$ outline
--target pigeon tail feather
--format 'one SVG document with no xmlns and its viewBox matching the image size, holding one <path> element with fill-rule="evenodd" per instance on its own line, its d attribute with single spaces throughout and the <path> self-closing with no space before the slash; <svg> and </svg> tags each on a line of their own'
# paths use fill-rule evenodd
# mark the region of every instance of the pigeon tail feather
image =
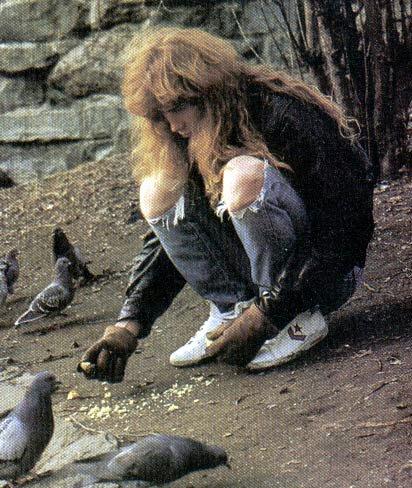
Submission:
<svg viewBox="0 0 412 488">
<path fill-rule="evenodd" d="M 16 320 L 14 325 L 17 327 L 23 324 L 35 321 L 45 317 L 45 315 L 47 314 L 32 310 L 28 310 Z"/>
</svg>

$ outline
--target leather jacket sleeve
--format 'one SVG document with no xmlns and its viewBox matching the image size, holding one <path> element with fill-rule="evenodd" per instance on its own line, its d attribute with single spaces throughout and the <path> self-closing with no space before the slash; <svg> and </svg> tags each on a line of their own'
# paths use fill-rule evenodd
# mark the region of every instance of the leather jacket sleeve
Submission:
<svg viewBox="0 0 412 488">
<path fill-rule="evenodd" d="M 173 300 L 185 285 L 185 280 L 177 270 L 167 255 L 155 233 L 151 230 L 145 235 L 143 248 L 134 260 L 126 293 L 125 301 L 117 320 L 136 320 L 143 328 L 138 338 L 146 337 L 150 332 L 154 321 L 167 310 Z"/>
<path fill-rule="evenodd" d="M 277 155 L 292 166 L 298 190 L 302 196 L 307 210 L 310 223 L 310 234 L 303 241 L 299 242 L 278 276 L 276 284 L 268 295 L 257 301 L 257 305 L 272 317 L 278 327 L 282 328 L 298 314 L 319 304 L 323 293 L 327 292 L 329 286 L 349 273 L 355 265 L 364 267 L 367 246 L 373 232 L 372 198 L 374 182 L 372 172 L 367 158 L 360 146 L 343 137 L 333 121 L 315 108 L 298 101 L 289 101 L 287 108 L 283 107 L 282 116 L 276 118 L 272 124 L 269 137 L 276 138 Z"/>
</svg>

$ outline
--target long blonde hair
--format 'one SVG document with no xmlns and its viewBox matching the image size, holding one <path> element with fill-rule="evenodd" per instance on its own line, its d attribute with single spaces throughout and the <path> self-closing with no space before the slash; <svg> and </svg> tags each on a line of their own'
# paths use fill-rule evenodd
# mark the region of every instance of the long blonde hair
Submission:
<svg viewBox="0 0 412 488">
<path fill-rule="evenodd" d="M 199 29 L 164 27 L 144 36 L 136 36 L 129 47 L 122 88 L 126 109 L 135 116 L 133 149 L 134 173 L 138 181 L 165 173 L 174 176 L 177 185 L 186 179 L 190 164 L 197 164 L 205 183 L 206 191 L 212 203 L 216 203 L 220 196 L 223 167 L 228 160 L 239 154 L 246 154 L 265 159 L 277 167 L 289 168 L 286 162 L 279 161 L 270 153 L 264 140 L 251 123 L 247 108 L 246 89 L 249 83 L 261 85 L 274 92 L 287 94 L 319 107 L 336 121 L 342 132 L 350 133 L 349 120 L 339 106 L 314 88 L 266 65 L 250 64 L 238 54 L 230 42 Z M 183 144 L 179 137 L 172 133 L 161 111 L 177 102 L 192 100 L 201 106 L 202 116 L 200 126 L 187 145 Z"/>
</svg>

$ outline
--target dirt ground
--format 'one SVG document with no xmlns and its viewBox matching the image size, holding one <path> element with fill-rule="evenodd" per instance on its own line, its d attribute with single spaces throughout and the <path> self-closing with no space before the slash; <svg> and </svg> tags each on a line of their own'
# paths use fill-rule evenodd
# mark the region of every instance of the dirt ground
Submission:
<svg viewBox="0 0 412 488">
<path fill-rule="evenodd" d="M 409 175 L 388 185 L 380 184 L 375 193 L 376 234 L 370 248 L 364 284 L 348 304 L 329 318 L 331 331 L 328 337 L 300 359 L 264 374 L 249 374 L 239 369 L 216 363 L 178 370 L 168 363 L 169 355 L 195 332 L 207 315 L 205 303 L 187 288 L 178 296 L 170 310 L 158 321 L 150 337 L 140 343 L 136 354 L 131 357 L 124 383 L 114 386 L 88 381 L 75 372 L 75 366 L 82 353 L 116 317 L 120 307 L 131 261 L 141 245 L 140 236 L 147 230 L 144 222 L 126 223 L 136 201 L 136 192 L 127 163 L 119 159 L 86 165 L 36 183 L 0 191 L 0 255 L 16 245 L 20 250 L 22 270 L 15 294 L 10 297 L 0 316 L 0 357 L 8 357 L 14 366 L 33 372 L 45 369 L 55 372 L 65 386 L 55 397 L 55 411 L 86 429 L 112 432 L 126 442 L 149 432 L 175 433 L 222 445 L 230 453 L 232 468 L 195 474 L 174 484 L 179 487 L 256 488 L 376 488 L 387 487 L 406 488 L 412 486 L 412 331 L 411 297 L 412 259 L 412 179 Z M 90 270 L 102 276 L 93 286 L 79 289 L 66 317 L 45 320 L 14 331 L 11 324 L 25 309 L 31 298 L 48 283 L 51 273 L 51 231 L 57 225 L 61 226 L 91 260 Z M 72 389 L 80 396 L 71 400 L 66 398 Z"/>
</svg>

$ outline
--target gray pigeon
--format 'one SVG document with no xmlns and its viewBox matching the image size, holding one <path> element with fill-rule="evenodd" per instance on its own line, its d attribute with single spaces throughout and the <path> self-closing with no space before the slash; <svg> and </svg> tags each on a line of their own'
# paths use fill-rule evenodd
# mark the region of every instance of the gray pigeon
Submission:
<svg viewBox="0 0 412 488">
<path fill-rule="evenodd" d="M 5 302 L 7 298 L 8 294 L 7 277 L 6 278 L 7 267 L 6 263 L 0 261 L 0 306 L 2 306 Z"/>
<path fill-rule="evenodd" d="M 54 423 L 51 400 L 51 395 L 57 388 L 58 383 L 54 375 L 45 371 L 37 374 L 21 402 L 0 423 L 0 479 L 12 480 L 27 473 L 37 462 L 51 439 L 54 428 Z"/>
<path fill-rule="evenodd" d="M 18 255 L 19 253 L 17 249 L 11 249 L 0 261 L 5 263 L 7 267 L 6 272 L 8 291 L 9 295 L 14 293 L 14 286 L 19 276 L 19 268 Z"/>
<path fill-rule="evenodd" d="M 5 188 L 10 188 L 14 186 L 15 186 L 15 182 L 13 180 L 6 172 L 1 169 L 0 170 L 0 189 Z"/>
<path fill-rule="evenodd" d="M 57 259 L 55 266 L 55 280 L 50 284 L 34 298 L 26 312 L 16 320 L 15 325 L 16 327 L 26 323 L 31 322 L 50 315 L 55 315 L 61 313 L 73 300 L 75 291 L 70 271 L 71 262 L 65 257 Z"/>
<path fill-rule="evenodd" d="M 76 246 L 72 245 L 64 232 L 59 226 L 53 230 L 52 244 L 54 261 L 56 262 L 58 258 L 65 257 L 69 259 L 72 264 L 71 271 L 72 278 L 75 280 L 79 280 L 80 285 L 85 285 L 95 280 L 95 276 L 88 270 L 87 264 L 88 264 L 82 255 L 79 248 Z"/>
<path fill-rule="evenodd" d="M 223 448 L 216 446 L 210 446 L 189 438 L 160 434 L 154 434 L 145 437 L 132 444 L 125 447 L 116 452 L 96 458 L 94 463 L 87 462 L 86 473 L 92 476 L 93 481 L 88 480 L 85 484 L 76 486 L 90 486 L 90 482 L 109 481 L 133 481 L 141 483 L 145 482 L 145 486 L 162 485 L 176 480 L 190 473 L 195 471 L 213 468 L 223 465 L 229 467 L 227 454 Z"/>
</svg>

